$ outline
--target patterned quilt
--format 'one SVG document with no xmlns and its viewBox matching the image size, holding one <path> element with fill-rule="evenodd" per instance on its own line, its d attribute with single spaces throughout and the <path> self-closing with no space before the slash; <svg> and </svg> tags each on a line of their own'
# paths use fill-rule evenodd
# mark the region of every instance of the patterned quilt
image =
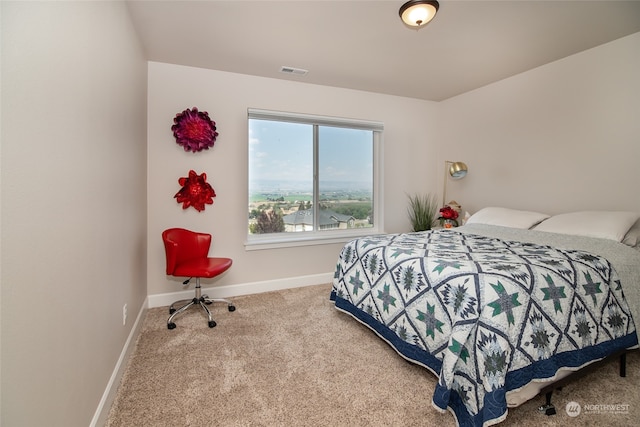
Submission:
<svg viewBox="0 0 640 427">
<path fill-rule="evenodd" d="M 405 357 L 428 368 L 439 377 L 432 403 L 439 409 L 453 411 L 459 425 L 479 426 L 494 424 L 503 420 L 507 413 L 506 393 L 523 387 L 535 379 L 552 378 L 560 368 L 577 368 L 621 350 L 638 346 L 636 330 L 616 272 L 608 260 L 592 253 L 464 233 L 453 230 L 434 230 L 426 232 L 377 236 L 354 240 L 343 246 L 336 268 L 331 296 L 337 308 L 350 314 L 375 331 Z"/>
</svg>

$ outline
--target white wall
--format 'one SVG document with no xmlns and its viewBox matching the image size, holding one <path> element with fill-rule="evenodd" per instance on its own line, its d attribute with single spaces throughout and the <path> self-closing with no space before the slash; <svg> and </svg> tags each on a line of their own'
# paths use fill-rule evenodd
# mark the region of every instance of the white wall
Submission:
<svg viewBox="0 0 640 427">
<path fill-rule="evenodd" d="M 640 32 L 445 101 L 439 105 L 441 117 L 438 133 L 455 159 L 467 162 L 469 173 L 463 180 L 449 182 L 449 199 L 454 198 L 467 210 L 474 211 L 486 206 L 501 206 L 542 211 L 552 214 L 577 210 L 599 209 L 640 211 L 640 75 Z"/>
<path fill-rule="evenodd" d="M 431 136 L 436 125 L 435 109 L 438 104 L 413 99 L 221 72 L 160 63 L 149 63 L 148 141 L 149 168 L 148 173 L 148 290 L 150 295 L 180 291 L 180 280 L 165 276 L 165 257 L 160 235 L 164 229 L 175 226 L 210 232 L 214 238 L 211 254 L 232 257 L 235 263 L 225 275 L 214 281 L 203 282 L 203 287 L 242 284 L 333 272 L 341 244 L 333 244 L 270 250 L 246 251 L 248 155 L 247 107 L 372 120 L 384 122 L 384 225 L 387 232 L 407 231 L 409 227 L 406 211 L 407 193 L 432 191 L 437 192 L 435 176 L 437 169 L 437 142 Z M 192 106 L 207 111 L 216 124 L 219 135 L 213 149 L 196 153 L 184 151 L 175 141 L 170 129 L 175 115 Z M 173 197 L 180 188 L 177 180 L 191 169 L 199 173 L 206 172 L 208 181 L 218 194 L 213 203 L 200 213 L 192 208 L 183 210 Z"/>
<path fill-rule="evenodd" d="M 146 63 L 123 2 L 1 2 L 2 97 L 1 222 L 1 350 L 1 425 L 6 426 L 89 426 L 146 295 Z M 122 326 L 122 306 L 127 303 L 129 314 L 128 325 Z"/>
</svg>

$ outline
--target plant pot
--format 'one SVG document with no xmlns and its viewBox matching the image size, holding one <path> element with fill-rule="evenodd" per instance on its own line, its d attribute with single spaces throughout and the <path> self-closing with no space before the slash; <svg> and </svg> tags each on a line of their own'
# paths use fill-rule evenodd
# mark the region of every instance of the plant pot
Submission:
<svg viewBox="0 0 640 427">
<path fill-rule="evenodd" d="M 444 219 L 443 221 L 442 219 L 442 224 L 443 228 L 453 228 L 458 226 L 457 221 L 450 219 Z"/>
</svg>

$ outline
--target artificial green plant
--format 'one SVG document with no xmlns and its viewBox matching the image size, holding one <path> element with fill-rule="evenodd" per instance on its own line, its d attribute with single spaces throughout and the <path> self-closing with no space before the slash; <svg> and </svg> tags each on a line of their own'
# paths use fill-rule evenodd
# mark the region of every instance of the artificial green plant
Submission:
<svg viewBox="0 0 640 427">
<path fill-rule="evenodd" d="M 438 208 L 438 204 L 436 196 L 431 194 L 426 194 L 422 195 L 408 195 L 409 201 L 409 205 L 407 210 L 412 227 L 412 231 L 416 232 L 430 230 L 437 219 Z"/>
</svg>

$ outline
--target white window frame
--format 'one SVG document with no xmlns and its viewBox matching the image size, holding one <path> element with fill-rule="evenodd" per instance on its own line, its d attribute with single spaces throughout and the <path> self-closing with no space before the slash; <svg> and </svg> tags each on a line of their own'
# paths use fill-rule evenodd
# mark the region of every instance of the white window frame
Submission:
<svg viewBox="0 0 640 427">
<path fill-rule="evenodd" d="M 342 230 L 270 233 L 266 234 L 250 234 L 247 227 L 245 246 L 245 250 L 255 250 L 324 244 L 343 243 L 359 237 L 384 233 L 383 226 L 384 222 L 383 213 L 383 193 L 382 189 L 383 175 L 383 133 L 384 127 L 382 122 L 325 116 L 265 110 L 249 108 L 247 112 L 247 127 L 250 119 L 257 119 L 314 125 L 368 130 L 373 131 L 373 214 L 374 222 L 372 228 L 357 228 Z M 318 178 L 314 175 L 314 194 L 318 193 Z M 318 211 L 315 210 L 314 224 L 318 223 Z M 249 207 L 249 192 L 247 187 L 247 196 L 245 206 Z M 245 225 L 248 224 L 248 210 Z M 319 161 L 314 156 L 314 162 Z"/>
</svg>

